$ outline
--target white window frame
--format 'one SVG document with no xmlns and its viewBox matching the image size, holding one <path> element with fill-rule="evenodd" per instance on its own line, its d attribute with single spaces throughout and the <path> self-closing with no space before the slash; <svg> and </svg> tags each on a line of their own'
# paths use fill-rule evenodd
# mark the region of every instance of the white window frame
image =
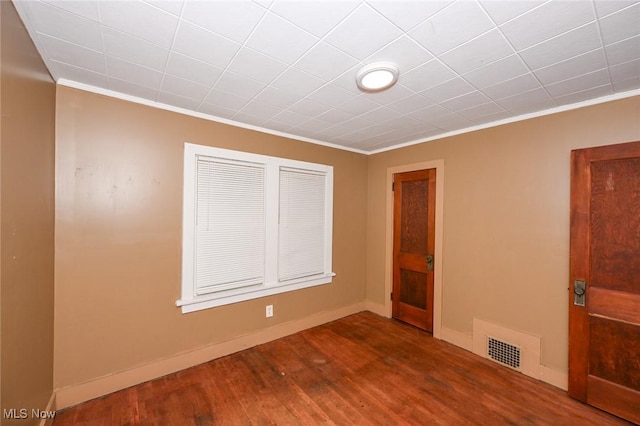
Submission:
<svg viewBox="0 0 640 426">
<path fill-rule="evenodd" d="M 181 299 L 175 303 L 186 313 L 310 287 L 330 283 L 335 275 L 332 270 L 333 167 L 326 165 L 192 144 L 185 142 L 184 154 L 182 261 L 182 283 Z M 205 294 L 197 294 L 194 274 L 195 254 L 195 237 L 197 174 L 197 159 L 202 156 L 220 160 L 246 162 L 263 165 L 265 170 L 265 247 L 264 282 L 244 287 L 226 289 Z M 295 169 L 325 176 L 324 213 L 325 224 L 324 231 L 324 269 L 321 274 L 282 281 L 278 279 L 279 225 L 279 190 L 281 169 L 287 170 Z"/>
</svg>

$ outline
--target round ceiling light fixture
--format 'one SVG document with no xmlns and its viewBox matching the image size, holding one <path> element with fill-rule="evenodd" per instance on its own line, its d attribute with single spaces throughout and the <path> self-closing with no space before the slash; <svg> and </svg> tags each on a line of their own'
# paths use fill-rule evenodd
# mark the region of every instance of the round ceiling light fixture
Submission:
<svg viewBox="0 0 640 426">
<path fill-rule="evenodd" d="M 378 92 L 386 89 L 394 85 L 397 81 L 399 72 L 398 68 L 395 64 L 388 62 L 380 62 L 367 65 L 359 70 L 356 77 L 357 85 L 361 90 L 369 92 Z"/>
</svg>

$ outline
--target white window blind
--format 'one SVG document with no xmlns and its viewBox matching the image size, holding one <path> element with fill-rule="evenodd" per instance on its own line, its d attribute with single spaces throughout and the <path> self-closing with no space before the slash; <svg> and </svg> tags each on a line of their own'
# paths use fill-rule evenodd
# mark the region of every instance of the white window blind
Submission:
<svg viewBox="0 0 640 426">
<path fill-rule="evenodd" d="M 182 275 L 181 298 L 176 303 L 185 313 L 328 283 L 332 283 L 332 248 L 333 170 L 331 166 L 185 143 L 182 246 Z"/>
<path fill-rule="evenodd" d="M 280 174 L 279 232 L 278 279 L 282 281 L 323 274 L 325 270 L 325 193 L 326 177 L 325 173 L 299 169 L 281 168 Z"/>
<path fill-rule="evenodd" d="M 199 294 L 264 283 L 265 236 L 264 165 L 246 162 L 223 160 L 199 155 L 197 162 L 197 184 L 195 246 L 195 279 L 196 293 Z"/>
</svg>

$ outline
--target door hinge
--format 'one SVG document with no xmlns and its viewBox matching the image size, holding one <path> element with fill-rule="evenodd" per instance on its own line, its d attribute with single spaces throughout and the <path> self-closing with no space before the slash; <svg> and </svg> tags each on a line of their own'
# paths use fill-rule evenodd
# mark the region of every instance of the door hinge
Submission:
<svg viewBox="0 0 640 426">
<path fill-rule="evenodd" d="M 393 300 L 393 292 L 391 292 L 390 295 L 390 300 L 394 301 Z"/>
<path fill-rule="evenodd" d="M 392 182 L 392 191 L 395 191 L 395 182 L 396 181 Z"/>
</svg>

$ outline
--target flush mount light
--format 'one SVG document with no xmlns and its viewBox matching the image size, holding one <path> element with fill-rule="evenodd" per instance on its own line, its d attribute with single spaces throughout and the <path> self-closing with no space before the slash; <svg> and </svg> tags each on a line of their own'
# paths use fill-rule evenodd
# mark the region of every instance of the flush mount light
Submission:
<svg viewBox="0 0 640 426">
<path fill-rule="evenodd" d="M 376 92 L 384 90 L 395 84 L 398 78 L 398 69 L 395 64 L 388 62 L 380 62 L 378 63 L 373 63 L 365 66 L 359 70 L 356 77 L 357 85 L 361 90 L 369 92 Z"/>
</svg>

